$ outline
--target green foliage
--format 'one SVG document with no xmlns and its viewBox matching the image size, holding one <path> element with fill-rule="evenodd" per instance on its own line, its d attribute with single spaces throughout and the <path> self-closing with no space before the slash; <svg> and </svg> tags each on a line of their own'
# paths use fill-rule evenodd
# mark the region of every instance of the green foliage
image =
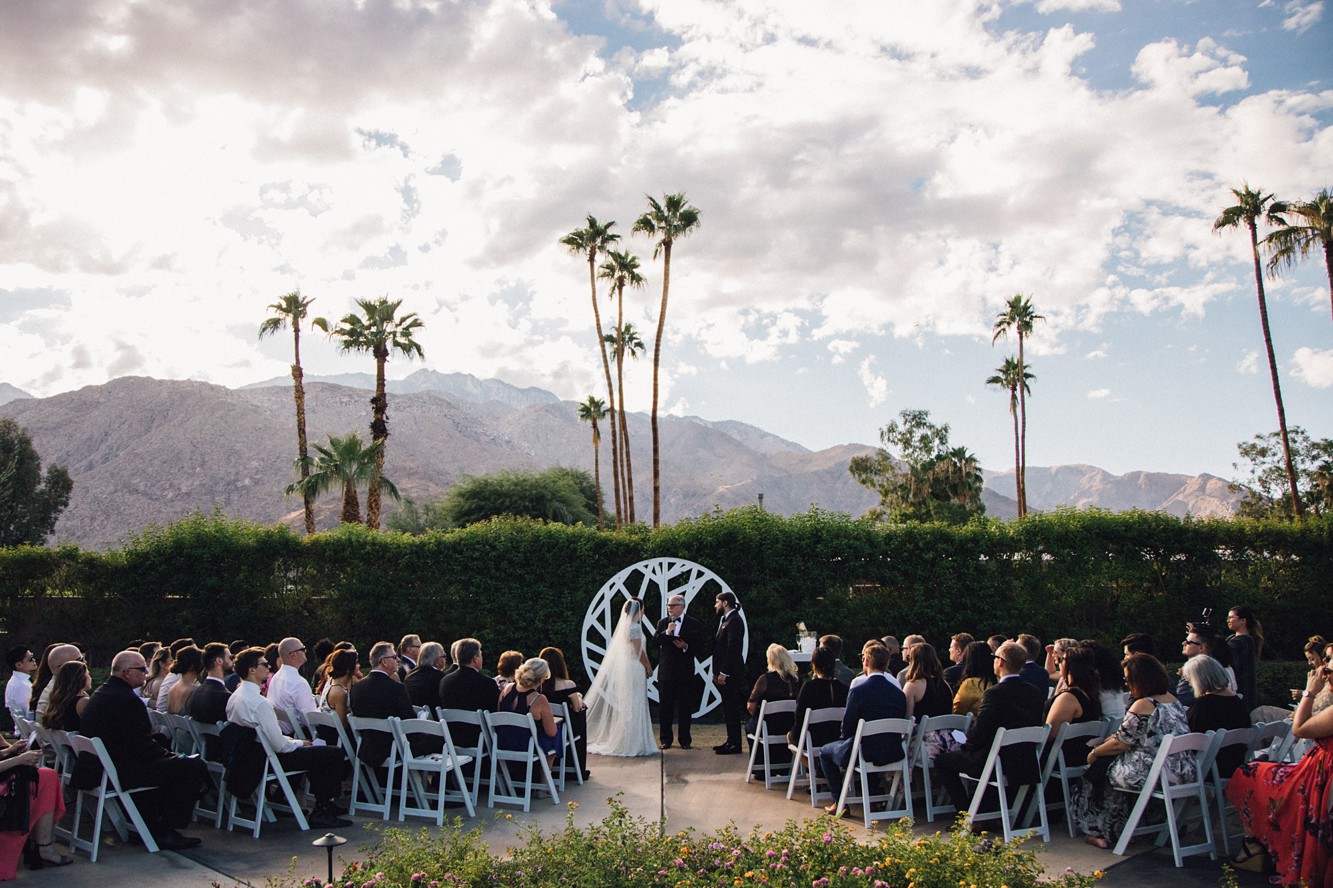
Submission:
<svg viewBox="0 0 1333 888">
<path fill-rule="evenodd" d="M 949 447 L 949 425 L 935 425 L 929 421 L 929 411 L 906 409 L 880 432 L 882 446 L 873 455 L 853 457 L 848 470 L 859 483 L 880 495 L 880 505 L 867 513 L 868 518 L 893 522 L 932 521 L 960 524 L 984 513 L 981 497 L 983 479 L 976 458 L 963 447 Z"/>
<path fill-rule="evenodd" d="M 1246 494 L 1239 507 L 1240 516 L 1251 518 L 1283 518 L 1292 514 L 1290 490 L 1279 431 L 1255 436 L 1251 441 L 1237 443 L 1237 450 L 1242 461 L 1232 465 L 1242 474 L 1242 479 L 1231 484 L 1231 491 Z M 1296 474 L 1298 494 L 1304 511 L 1313 515 L 1333 514 L 1333 438 L 1313 439 L 1299 425 L 1289 428 L 1292 464 Z"/>
<path fill-rule="evenodd" d="M 26 430 L 10 417 L 0 420 L 0 546 L 41 545 L 54 529 L 60 514 L 67 506 L 73 483 L 67 470 L 60 466 L 49 466 L 43 478 L 41 470 L 41 460 Z"/>
<path fill-rule="evenodd" d="M 449 491 L 439 505 L 438 513 L 448 527 L 462 527 L 492 518 L 503 516 L 527 517 L 565 524 L 597 525 L 598 489 L 586 471 L 567 467 L 556 467 L 542 472 L 507 471 L 494 474 L 467 478 Z"/>
</svg>

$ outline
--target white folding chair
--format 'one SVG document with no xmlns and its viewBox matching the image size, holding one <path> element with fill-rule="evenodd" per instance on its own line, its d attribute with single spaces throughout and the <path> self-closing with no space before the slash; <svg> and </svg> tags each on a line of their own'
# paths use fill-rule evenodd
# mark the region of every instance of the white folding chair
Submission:
<svg viewBox="0 0 1333 888">
<path fill-rule="evenodd" d="M 965 774 L 960 775 L 965 783 L 975 782 L 976 786 L 968 810 L 973 821 L 999 817 L 1004 841 L 1010 841 L 1019 834 L 1030 835 L 1034 833 L 1049 843 L 1050 835 L 1044 797 L 1040 791 L 1041 753 L 1049 734 L 1049 726 L 1044 725 L 1014 729 L 998 728 L 981 774 L 975 778 Z M 1011 804 L 1003 762 L 1003 750 L 1019 746 L 1031 746 L 1029 754 L 1033 757 L 1036 780 L 1020 786 Z M 1015 825 L 1028 794 L 1035 795 L 1033 802 L 1040 825 L 1021 828 Z M 995 789 L 999 804 L 995 811 L 982 811 L 987 789 Z"/>
<path fill-rule="evenodd" d="M 303 714 L 296 710 L 275 708 L 276 715 L 280 726 L 285 734 L 300 740 L 314 739 L 306 732 Z"/>
<path fill-rule="evenodd" d="M 867 721 L 863 718 L 859 721 L 848 765 L 834 812 L 839 813 L 851 803 L 861 804 L 865 829 L 870 829 L 872 821 L 893 820 L 914 816 L 911 783 L 912 766 L 909 753 L 914 725 L 913 718 L 887 718 Z M 879 735 L 896 735 L 902 754 L 898 761 L 885 764 L 876 764 L 866 759 L 864 752 L 865 740 Z M 872 793 L 870 787 L 871 774 L 892 775 L 892 781 L 884 793 Z M 872 806 L 882 801 L 886 806 L 883 810 L 875 811 Z M 896 808 L 892 802 L 900 796 L 902 802 Z M 859 783 L 860 793 L 852 790 Z"/>
<path fill-rule="evenodd" d="M 1209 770 L 1205 777 L 1207 787 L 1215 802 L 1218 830 L 1215 836 L 1220 842 L 1224 856 L 1231 857 L 1231 834 L 1228 827 L 1229 813 L 1236 813 L 1226 796 L 1225 791 L 1231 775 L 1222 776 L 1218 764 L 1218 760 L 1226 750 L 1236 746 L 1248 751 L 1253 741 L 1254 728 L 1241 728 L 1218 731 L 1217 744 Z M 1243 838 L 1243 826 L 1238 820 L 1238 829 L 1235 834 L 1238 839 Z"/>
<path fill-rule="evenodd" d="M 77 759 L 70 737 L 70 733 L 56 728 L 49 731 L 55 760 L 54 768 L 60 779 L 63 791 L 68 795 L 68 787 Z M 68 843 L 72 835 L 70 831 L 55 823 L 54 830 L 56 837 Z"/>
<path fill-rule="evenodd" d="M 101 765 L 102 775 L 98 789 L 78 791 L 70 841 L 71 851 L 84 850 L 89 852 L 91 862 L 96 862 L 98 858 L 104 815 L 111 820 L 113 827 L 123 841 L 128 839 L 128 826 L 132 825 L 149 852 L 156 853 L 159 849 L 154 838 L 141 815 L 133 798 L 134 793 L 149 791 L 155 787 L 142 787 L 125 790 L 121 786 L 117 770 L 100 738 L 92 738 L 70 733 L 69 739 L 75 755 L 86 753 L 95 756 Z M 80 838 L 84 797 L 96 798 L 92 822 L 92 835 L 90 839 Z M 109 802 L 116 803 L 114 807 L 108 807 Z"/>
<path fill-rule="evenodd" d="M 395 772 L 398 765 L 397 746 L 393 741 L 393 728 L 388 719 L 361 718 L 350 714 L 347 723 L 357 750 L 351 759 L 353 766 L 353 782 L 349 805 L 349 813 L 354 815 L 361 809 L 379 813 L 386 822 L 390 817 L 395 780 Z M 369 731 L 378 731 L 388 734 L 390 738 L 389 754 L 386 759 L 377 766 L 368 765 L 359 756 L 364 740 L 364 734 Z M 386 769 L 386 781 L 381 785 L 377 772 L 380 767 Z M 361 791 L 363 787 L 370 801 L 361 801 Z"/>
<path fill-rule="evenodd" d="M 18 738 L 24 740 L 25 742 L 30 740 L 34 732 L 36 725 L 35 721 L 23 715 L 15 713 L 13 716 L 15 724 L 15 728 Z"/>
<path fill-rule="evenodd" d="M 1254 737 L 1247 753 L 1247 761 L 1259 760 L 1266 761 L 1278 761 L 1276 754 L 1277 750 L 1281 748 L 1291 729 L 1291 722 L 1285 720 L 1273 722 L 1263 723 L 1253 726 Z"/>
<path fill-rule="evenodd" d="M 1127 821 L 1113 850 L 1115 854 L 1123 856 L 1131 840 L 1138 835 L 1157 833 L 1159 847 L 1170 837 L 1176 867 L 1182 867 L 1184 857 L 1205 853 L 1212 859 L 1216 859 L 1210 807 L 1208 803 L 1204 781 L 1212 760 L 1208 754 L 1215 746 L 1215 733 L 1209 732 L 1165 736 Z M 1181 846 L 1181 820 L 1186 805 L 1191 802 L 1198 803 L 1204 830 L 1205 841 L 1186 846 Z M 1169 755 L 1194 755 L 1196 762 L 1196 774 L 1194 780 L 1170 784 L 1170 775 L 1165 766 Z M 1166 815 L 1165 823 L 1140 827 L 1139 824 L 1148 805 L 1154 799 L 1162 800 Z"/>
<path fill-rule="evenodd" d="M 195 750 L 205 765 L 216 796 L 216 805 L 212 808 L 205 806 L 202 800 L 196 803 L 194 814 L 195 819 L 206 818 L 212 821 L 215 828 L 220 830 L 227 809 L 226 768 L 223 762 L 212 760 L 207 757 L 208 737 L 219 738 L 225 722 L 214 724 L 200 723 L 189 717 L 184 717 L 185 725 L 192 735 Z"/>
<path fill-rule="evenodd" d="M 766 790 L 782 783 L 785 777 L 789 779 L 792 759 L 789 754 L 784 756 L 784 761 L 775 761 L 774 751 L 780 749 L 787 754 L 788 746 L 786 732 L 770 730 L 769 721 L 780 715 L 787 715 L 787 721 L 794 719 L 796 700 L 766 701 L 761 702 L 754 733 L 749 735 L 752 745 L 745 780 L 746 784 L 751 782 L 759 769 L 762 773 Z M 757 769 L 756 764 L 762 756 L 762 763 Z M 775 766 L 784 773 L 775 774 Z"/>
<path fill-rule="evenodd" d="M 327 742 L 327 735 L 332 735 L 337 746 L 342 748 L 350 761 L 355 756 L 355 745 L 338 715 L 331 712 L 314 711 L 302 714 L 312 740 L 320 736 L 320 729 L 325 729 L 324 734 Z"/>
<path fill-rule="evenodd" d="M 186 716 L 168 713 L 164 713 L 162 716 L 172 738 L 172 750 L 180 755 L 202 754 L 202 748 L 196 746 L 195 736 L 188 723 L 190 719 Z"/>
<path fill-rule="evenodd" d="M 583 770 L 583 764 L 578 755 L 576 741 L 582 738 L 575 734 L 571 716 L 571 711 L 568 703 L 562 703 L 553 706 L 553 713 L 558 719 L 562 719 L 565 727 L 562 733 L 564 745 L 564 752 L 560 760 L 560 789 L 565 790 L 565 778 L 568 772 L 572 769 L 577 781 L 580 785 L 584 785 Z"/>
<path fill-rule="evenodd" d="M 952 813 L 955 809 L 943 788 L 933 785 L 933 764 L 926 742 L 929 734 L 942 730 L 958 731 L 964 734 L 968 733 L 973 717 L 971 713 L 965 714 L 950 714 L 923 717 L 918 724 L 912 743 L 912 767 L 921 772 L 922 796 L 928 822 L 933 822 L 937 813 Z"/>
<path fill-rule="evenodd" d="M 290 778 L 301 776 L 307 772 L 302 769 L 288 769 L 283 766 L 276 751 L 262 731 L 254 731 L 256 740 L 264 750 L 265 760 L 263 772 L 252 799 L 255 810 L 253 818 L 246 818 L 238 813 L 238 799 L 234 794 L 230 796 L 227 830 L 231 831 L 236 825 L 250 828 L 254 838 L 258 838 L 265 819 L 271 820 L 269 808 L 285 811 L 293 816 L 302 832 L 310 829 L 303 809 L 290 782 Z M 270 783 L 277 783 L 285 800 L 285 804 L 269 799 L 267 790 Z"/>
<path fill-rule="evenodd" d="M 35 737 L 38 750 L 41 754 L 42 759 L 39 764 L 43 766 L 54 767 L 55 761 L 54 745 L 52 739 L 50 730 L 39 723 L 34 723 L 32 732 Z"/>
<path fill-rule="evenodd" d="M 462 766 L 472 761 L 469 757 L 457 755 L 446 723 L 429 719 L 402 720 L 391 718 L 402 769 L 398 821 L 404 821 L 407 815 L 433 817 L 438 827 L 443 824 L 446 801 L 462 801 L 469 818 L 475 816 L 474 801 L 469 793 Z M 440 739 L 442 746 L 441 752 L 418 755 L 412 751 L 411 738 L 419 735 Z M 431 794 L 422 778 L 423 774 L 436 776 L 435 804 L 430 804 Z M 458 788 L 456 792 L 448 791 L 448 781 L 452 776 Z"/>
<path fill-rule="evenodd" d="M 797 786 L 803 782 L 808 784 L 812 807 L 818 807 L 820 802 L 825 799 L 832 801 L 837 788 L 830 787 L 826 792 L 819 789 L 819 784 L 828 785 L 818 766 L 818 748 L 811 743 L 810 730 L 813 726 L 830 723 L 840 724 L 845 714 L 845 707 L 827 707 L 807 710 L 797 743 L 788 747 L 794 758 L 788 783 L 787 798 L 792 800 Z"/>
<path fill-rule="evenodd" d="M 441 708 L 437 710 L 440 721 L 445 723 L 455 744 L 455 753 L 472 759 L 471 765 L 472 777 L 471 795 L 475 805 L 480 803 L 480 787 L 483 776 L 487 779 L 489 787 L 489 737 L 484 725 L 482 711 L 445 708 Z M 471 745 L 462 745 L 458 744 L 459 727 L 475 730 L 476 742 Z"/>
<path fill-rule="evenodd" d="M 1087 769 L 1086 756 L 1089 747 L 1079 746 L 1083 751 L 1083 757 L 1073 762 L 1066 760 L 1063 749 L 1067 741 L 1100 739 L 1103 735 L 1104 726 L 1101 719 L 1080 723 L 1065 723 L 1060 726 L 1051 742 L 1042 773 L 1041 790 L 1044 799 L 1049 782 L 1052 777 L 1059 781 L 1062 801 L 1057 803 L 1064 811 L 1070 837 L 1075 838 L 1077 834 L 1074 818 L 1071 785 L 1080 778 Z"/>
<path fill-rule="evenodd" d="M 537 726 L 531 715 L 504 712 L 494 713 L 483 713 L 483 720 L 488 736 L 491 762 L 488 807 L 494 807 L 496 802 L 522 805 L 524 812 L 529 812 L 534 789 L 533 780 L 534 770 L 538 769 L 554 804 L 559 805 L 559 797 L 554 778 L 546 760 L 546 755 L 538 743 Z M 528 742 L 525 749 L 515 750 L 501 748 L 499 741 L 504 728 L 528 733 Z M 515 787 L 515 777 L 510 767 L 510 763 L 523 766 L 525 775 L 521 783 L 522 794 Z"/>
</svg>

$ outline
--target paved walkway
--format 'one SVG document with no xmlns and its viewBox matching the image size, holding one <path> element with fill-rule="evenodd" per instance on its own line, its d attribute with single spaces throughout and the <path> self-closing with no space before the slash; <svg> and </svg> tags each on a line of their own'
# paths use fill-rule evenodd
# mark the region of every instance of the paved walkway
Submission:
<svg viewBox="0 0 1333 888">
<path fill-rule="evenodd" d="M 581 824 L 599 820 L 609 812 L 608 797 L 617 794 L 632 813 L 655 819 L 664 806 L 669 828 L 711 830 L 733 822 L 746 831 L 752 826 L 776 829 L 788 820 L 817 816 L 806 795 L 803 800 L 786 801 L 785 791 L 763 789 L 762 783 L 743 784 L 744 756 L 716 757 L 709 748 L 716 741 L 707 725 L 696 731 L 698 746 L 690 751 L 672 749 L 659 758 L 627 759 L 592 757 L 593 780 L 583 786 L 571 783 L 558 806 L 542 799 L 527 816 L 515 808 L 479 809 L 476 820 L 492 849 L 515 843 L 520 830 L 533 824 L 549 831 L 564 827 L 567 800 L 579 803 L 574 820 Z M 240 884 L 263 886 L 269 877 L 292 871 L 298 877 L 326 875 L 326 853 L 310 844 L 322 831 L 299 832 L 288 817 L 266 826 L 261 839 L 196 825 L 188 833 L 203 838 L 203 845 L 187 852 L 148 854 L 140 847 L 117 847 L 113 832 L 96 865 L 81 853 L 74 865 L 57 870 L 20 871 L 19 879 L 26 885 L 93 886 L 100 888 L 205 888 L 214 882 L 225 888 Z M 1204 857 L 1188 859 L 1185 869 L 1176 869 L 1168 849 L 1152 849 L 1150 843 L 1133 848 L 1124 859 L 1069 838 L 1062 820 L 1053 822 L 1053 839 L 1041 854 L 1048 873 L 1071 867 L 1078 872 L 1106 871 L 1102 885 L 1141 888 L 1186 888 L 1218 885 L 1221 865 Z M 340 857 L 351 860 L 385 822 L 359 816 L 354 827 L 339 832 L 349 840 Z M 1267 886 L 1267 879 L 1241 872 L 1241 888 Z M 925 836 L 945 826 L 921 823 L 915 829 Z M 413 817 L 405 824 L 414 830 L 434 823 Z M 845 819 L 858 834 L 866 834 L 858 820 Z M 504 812 L 514 813 L 513 820 L 504 820 Z"/>
</svg>

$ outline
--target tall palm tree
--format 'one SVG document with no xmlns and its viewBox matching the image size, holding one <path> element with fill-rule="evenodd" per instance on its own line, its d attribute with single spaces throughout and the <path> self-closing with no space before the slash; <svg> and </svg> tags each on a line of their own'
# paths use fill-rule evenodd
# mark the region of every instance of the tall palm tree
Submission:
<svg viewBox="0 0 1333 888">
<path fill-rule="evenodd" d="M 1043 320 L 1044 316 L 1035 313 L 1030 299 L 1019 292 L 1006 303 L 1004 310 L 1000 312 L 993 326 L 993 343 L 1001 337 L 1006 337 L 1011 328 L 1016 333 L 1018 341 L 1018 352 L 1017 369 L 1019 379 L 1023 378 L 1024 356 L 1024 340 L 1032 334 L 1035 321 Z M 1025 387 L 1019 387 L 1019 413 L 1020 425 L 1017 492 L 1018 496 L 1018 517 L 1025 517 L 1027 510 L 1025 477 L 1026 465 L 1026 422 Z"/>
<path fill-rule="evenodd" d="M 651 413 L 650 417 L 653 460 L 653 527 L 660 526 L 661 500 L 660 463 L 660 445 L 658 419 L 660 358 L 668 304 L 672 248 L 675 241 L 692 233 L 700 223 L 700 211 L 688 203 L 685 193 L 665 194 L 660 204 L 655 198 L 648 196 L 649 210 L 634 223 L 633 231 L 656 239 L 653 255 L 654 260 L 661 254 L 663 258 L 662 293 L 654 345 Z"/>
<path fill-rule="evenodd" d="M 596 491 L 598 514 L 598 530 L 605 530 L 603 498 L 600 483 L 600 457 L 599 452 L 601 437 L 598 421 L 608 415 L 606 403 L 590 394 L 586 400 L 578 405 L 578 417 L 580 421 L 590 422 L 592 431 L 592 440 L 594 451 L 594 484 Z"/>
<path fill-rule="evenodd" d="M 619 240 L 620 236 L 612 232 L 615 222 L 601 223 L 590 213 L 586 218 L 586 227 L 573 230 L 560 241 L 572 253 L 585 256 L 588 264 L 591 298 L 598 347 L 601 357 L 607 389 L 611 424 L 613 462 L 619 464 L 619 434 L 616 423 L 615 408 L 615 395 L 600 317 L 600 312 L 596 290 L 597 271 L 596 266 L 598 254 L 609 250 L 611 245 Z M 616 527 L 620 528 L 625 511 L 619 476 L 616 472 L 613 476 L 613 493 L 615 501 Z"/>
<path fill-rule="evenodd" d="M 1029 371 L 1031 367 L 1024 367 L 1021 371 L 1018 363 L 1013 357 L 1006 358 L 995 374 L 986 379 L 986 384 L 998 386 L 1008 391 L 1010 396 L 1009 406 L 1014 428 L 1014 438 L 1016 489 L 1021 468 L 1020 436 L 1018 410 L 1020 386 L 1026 393 L 1030 393 L 1029 381 L 1034 380 L 1035 376 Z"/>
<path fill-rule="evenodd" d="M 301 479 L 285 488 L 288 496 L 299 493 L 310 502 L 332 489 L 341 488 L 343 504 L 340 523 L 361 523 L 358 486 L 377 480 L 395 501 L 401 498 L 397 489 L 389 479 L 378 474 L 385 442 L 376 442 L 366 447 L 355 432 L 342 437 L 330 436 L 328 446 L 313 444 L 318 456 L 312 459 L 308 456 L 301 460 L 304 471 Z"/>
<path fill-rule="evenodd" d="M 623 370 L 624 348 L 619 338 L 625 328 L 623 317 L 623 293 L 627 285 L 636 289 L 643 288 L 645 281 L 639 270 L 639 258 L 627 251 L 608 250 L 608 259 L 599 269 L 599 277 L 610 281 L 617 301 L 617 319 L 614 333 L 603 336 L 603 341 L 610 345 L 616 358 L 617 371 L 616 390 L 618 402 L 612 412 L 612 423 L 619 422 L 620 454 L 613 453 L 616 474 L 621 481 L 626 507 L 626 517 L 631 524 L 636 520 L 635 512 L 629 438 L 623 392 Z"/>
<path fill-rule="evenodd" d="M 1279 429 L 1292 504 L 1293 515 L 1298 521 L 1302 514 L 1296 474 L 1291 454 L 1291 449 L 1266 303 L 1257 231 L 1258 218 L 1265 216 L 1271 225 L 1286 226 L 1281 214 L 1287 209 L 1284 203 L 1273 200 L 1275 196 L 1250 189 L 1246 182 L 1240 190 L 1230 189 L 1238 203 L 1224 209 L 1212 226 L 1214 233 L 1226 228 L 1237 228 L 1243 223 L 1250 235 L 1254 271 L 1261 324 L 1279 422 Z"/>
<path fill-rule="evenodd" d="M 1271 274 L 1276 274 L 1279 268 L 1291 268 L 1300 259 L 1304 259 L 1318 247 L 1322 247 L 1329 281 L 1331 309 L 1333 306 L 1333 196 L 1327 187 L 1318 192 L 1311 201 L 1299 201 L 1287 204 L 1284 216 L 1298 217 L 1302 222 L 1295 225 L 1285 219 L 1276 230 L 1267 235 L 1263 242 L 1271 251 L 1268 269 Z"/>
<path fill-rule="evenodd" d="M 633 486 L 633 478 L 630 440 L 627 423 L 627 413 L 624 406 L 623 391 L 623 369 L 625 355 L 636 361 L 646 347 L 633 324 L 627 322 L 619 326 L 615 334 L 606 334 L 605 339 L 616 359 L 618 372 L 617 394 L 620 399 L 619 412 L 619 419 L 621 426 L 621 451 L 623 471 L 627 496 L 628 520 L 632 524 L 637 520 Z"/>
<path fill-rule="evenodd" d="M 294 392 L 298 446 L 297 464 L 303 480 L 308 476 L 308 454 L 303 376 L 300 354 L 300 333 L 302 324 L 314 299 L 303 297 L 298 289 L 279 297 L 277 301 L 267 307 L 277 316 L 266 319 L 260 326 L 259 339 L 275 334 L 290 324 L 294 341 L 294 362 L 291 366 L 291 372 L 294 383 Z M 312 497 L 303 493 L 305 532 L 309 534 L 316 532 Z M 312 318 L 312 327 L 317 327 L 328 333 L 327 321 L 321 317 Z"/>
<path fill-rule="evenodd" d="M 385 386 L 385 368 L 391 353 L 396 351 L 409 358 L 423 356 L 423 349 L 413 336 L 425 326 L 415 312 L 396 315 L 403 300 L 390 300 L 386 297 L 355 301 L 363 314 L 350 313 L 343 317 L 331 334 L 339 340 L 343 351 L 371 352 L 376 362 L 376 389 L 372 402 L 372 421 L 370 427 L 373 443 L 383 444 L 389 435 L 387 421 L 387 396 Z M 379 530 L 381 510 L 381 487 L 385 450 L 381 445 L 375 456 L 375 470 L 368 487 L 366 524 L 373 529 Z"/>
</svg>

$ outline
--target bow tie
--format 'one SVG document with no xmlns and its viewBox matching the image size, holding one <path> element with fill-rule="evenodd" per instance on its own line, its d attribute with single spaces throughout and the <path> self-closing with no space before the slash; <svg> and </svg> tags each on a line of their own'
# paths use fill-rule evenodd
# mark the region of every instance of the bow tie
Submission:
<svg viewBox="0 0 1333 888">
<path fill-rule="evenodd" d="M 676 618 L 672 618 L 672 622 L 676 624 L 682 623 L 681 622 L 681 618 L 677 617 Z"/>
</svg>

